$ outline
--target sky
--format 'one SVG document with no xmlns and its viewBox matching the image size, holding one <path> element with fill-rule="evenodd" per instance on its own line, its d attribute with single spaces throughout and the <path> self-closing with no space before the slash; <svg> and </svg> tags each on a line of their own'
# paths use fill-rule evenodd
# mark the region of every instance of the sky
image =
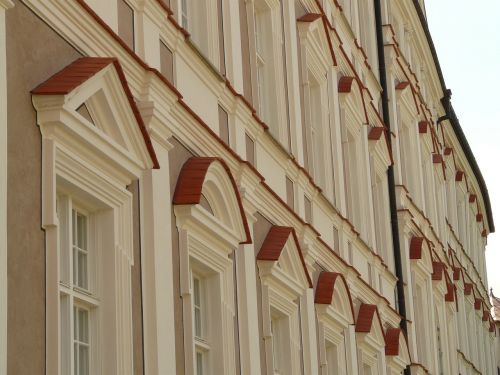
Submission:
<svg viewBox="0 0 500 375">
<path fill-rule="evenodd" d="M 437 52 L 447 87 L 452 90 L 452 103 L 461 125 L 475 156 L 486 182 L 491 202 L 494 220 L 498 233 L 489 234 L 486 250 L 486 257 L 488 276 L 488 283 L 496 295 L 500 295 L 500 89 L 500 17 L 500 1 L 496 0 L 426 0 L 426 10 L 429 27 Z"/>
</svg>

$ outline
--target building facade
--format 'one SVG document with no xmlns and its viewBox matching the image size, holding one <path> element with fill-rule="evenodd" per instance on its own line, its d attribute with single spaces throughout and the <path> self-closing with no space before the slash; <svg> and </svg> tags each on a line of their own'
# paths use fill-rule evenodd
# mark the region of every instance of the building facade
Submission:
<svg viewBox="0 0 500 375">
<path fill-rule="evenodd" d="M 0 0 L 0 374 L 122 375 L 206 374 L 495 374 L 498 361 L 498 339 L 488 294 L 484 251 L 488 234 L 495 231 L 487 188 L 452 106 L 426 22 L 423 0 L 67 0 Z"/>
</svg>

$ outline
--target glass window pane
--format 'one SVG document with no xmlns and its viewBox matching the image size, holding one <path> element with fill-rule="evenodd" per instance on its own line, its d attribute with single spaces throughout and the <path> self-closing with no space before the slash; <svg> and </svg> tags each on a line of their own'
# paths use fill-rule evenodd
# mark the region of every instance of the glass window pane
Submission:
<svg viewBox="0 0 500 375">
<path fill-rule="evenodd" d="M 88 347 L 83 345 L 79 345 L 79 371 L 78 375 L 89 375 L 89 349 Z"/>
<path fill-rule="evenodd" d="M 73 319 L 74 327 L 73 325 L 74 340 L 78 340 L 78 328 L 77 330 L 78 324 L 78 318 L 77 309 L 75 305 L 73 308 Z"/>
<path fill-rule="evenodd" d="M 78 279 L 79 281 L 78 274 L 78 249 L 75 245 L 73 248 L 73 284 L 79 285 Z"/>
<path fill-rule="evenodd" d="M 73 373 L 74 375 L 78 375 L 78 353 L 78 344 L 74 343 L 74 368 Z"/>
<path fill-rule="evenodd" d="M 73 245 L 77 245 L 77 241 L 76 230 L 77 227 L 76 222 L 76 214 L 75 210 L 72 210 L 72 243 Z"/>
<path fill-rule="evenodd" d="M 80 342 L 88 343 L 89 333 L 88 334 L 89 329 L 88 324 L 88 312 L 87 310 L 79 309 L 78 312 L 78 318 L 79 322 L 78 327 L 79 332 L 78 333 L 78 338 Z"/>
<path fill-rule="evenodd" d="M 203 375 L 203 355 L 200 351 L 196 352 L 196 374 L 199 375 Z"/>
<path fill-rule="evenodd" d="M 86 289 L 88 288 L 87 267 L 87 258 L 88 258 L 86 253 L 81 251 L 78 251 L 78 281 L 77 285 L 82 288 Z"/>
<path fill-rule="evenodd" d="M 77 215 L 78 237 L 78 247 L 82 249 L 87 250 L 87 218 L 83 215 L 79 214 Z"/>
<path fill-rule="evenodd" d="M 201 312 L 199 308 L 197 307 L 195 307 L 195 336 L 198 337 L 202 337 L 202 331 L 201 316 Z"/>
<path fill-rule="evenodd" d="M 200 280 L 195 278 L 193 281 L 193 286 L 194 302 L 195 306 L 200 306 Z"/>
</svg>

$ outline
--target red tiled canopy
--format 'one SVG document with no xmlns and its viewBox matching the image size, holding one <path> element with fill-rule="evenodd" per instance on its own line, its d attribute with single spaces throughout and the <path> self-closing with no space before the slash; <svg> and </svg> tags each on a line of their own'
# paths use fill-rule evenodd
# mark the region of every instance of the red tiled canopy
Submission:
<svg viewBox="0 0 500 375">
<path fill-rule="evenodd" d="M 351 92 L 352 86 L 352 84 L 356 78 L 351 76 L 344 76 L 340 78 L 338 85 L 338 92 L 341 93 L 347 93 Z"/>
<path fill-rule="evenodd" d="M 427 121 L 421 121 L 418 123 L 419 133 L 423 134 L 426 133 L 427 133 L 428 123 Z"/>
<path fill-rule="evenodd" d="M 369 132 L 368 137 L 369 140 L 379 140 L 385 129 L 384 127 L 372 127 Z"/>
<path fill-rule="evenodd" d="M 76 60 L 54 75 L 31 91 L 32 95 L 64 95 L 68 94 L 105 68 L 109 65 L 113 64 L 128 100 L 131 109 L 134 114 L 137 123 L 139 127 L 154 167 L 159 169 L 159 164 L 150 138 L 135 102 L 118 59 L 106 57 L 83 57 Z"/>
<path fill-rule="evenodd" d="M 348 286 L 345 279 L 342 274 L 333 272 L 328 272 L 324 271 L 320 273 L 317 283 L 315 295 L 315 304 L 321 304 L 330 305 L 333 300 L 333 294 L 335 289 L 335 285 L 338 280 L 344 283 L 345 288 L 348 294 L 349 302 L 353 319 L 354 319 L 354 310 L 352 300 Z"/>
<path fill-rule="evenodd" d="M 372 324 L 376 314 L 379 321 L 380 327 L 382 328 L 376 305 L 363 303 L 360 307 L 356 321 L 355 332 L 362 333 L 367 333 L 371 332 Z"/>
<path fill-rule="evenodd" d="M 413 260 L 421 259 L 422 257 L 422 248 L 424 240 L 424 238 L 423 237 L 419 237 L 413 236 L 410 242 L 410 259 L 415 259 Z"/>
<path fill-rule="evenodd" d="M 397 83 L 395 88 L 397 89 L 395 90 L 403 90 L 408 87 L 410 83 L 407 81 L 403 81 L 398 83 Z"/>
<path fill-rule="evenodd" d="M 221 158 L 215 157 L 190 157 L 184 164 L 179 175 L 176 186 L 173 198 L 173 204 L 178 205 L 186 205 L 199 204 L 201 200 L 203 186 L 207 172 L 211 164 L 215 162 L 221 163 L 226 171 L 231 183 L 236 196 L 246 236 L 246 239 L 240 243 L 245 244 L 251 243 L 251 236 L 238 189 L 235 181 L 227 165 Z"/>
<path fill-rule="evenodd" d="M 296 20 L 298 21 L 301 22 L 312 22 L 318 19 L 322 18 L 322 15 L 317 13 L 309 13 L 305 14 Z"/>
<path fill-rule="evenodd" d="M 473 288 L 473 284 L 471 283 L 464 283 L 464 294 L 467 295 L 471 295 Z"/>
<path fill-rule="evenodd" d="M 444 263 L 440 262 L 433 262 L 433 267 L 432 280 L 437 281 L 442 280 L 445 268 L 445 267 Z"/>
</svg>

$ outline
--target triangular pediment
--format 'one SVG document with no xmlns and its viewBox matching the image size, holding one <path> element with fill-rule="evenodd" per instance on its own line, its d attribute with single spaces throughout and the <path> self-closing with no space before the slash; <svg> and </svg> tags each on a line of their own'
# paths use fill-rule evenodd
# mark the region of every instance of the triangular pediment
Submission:
<svg viewBox="0 0 500 375">
<path fill-rule="evenodd" d="M 316 62 L 320 62 L 324 69 L 332 65 L 336 65 L 335 57 L 331 40 L 329 36 L 329 31 L 321 14 L 310 13 L 303 16 L 297 20 L 298 32 L 302 42 L 306 44 L 309 53 Z"/>
<path fill-rule="evenodd" d="M 301 251 L 297 246 L 294 240 L 293 235 L 290 235 L 287 241 L 277 262 L 277 266 L 287 275 L 302 285 L 306 288 L 309 286 L 308 278 L 305 272 L 299 252 Z"/>
<path fill-rule="evenodd" d="M 288 281 L 302 290 L 313 286 L 303 258 L 301 250 L 299 246 L 297 238 L 293 229 L 289 227 L 273 226 L 268 233 L 257 256 L 258 261 L 267 263 L 266 268 L 282 282 L 286 283 Z"/>
<path fill-rule="evenodd" d="M 50 78 L 32 91 L 34 104 L 39 114 L 50 106 L 60 105 L 61 115 L 66 123 L 78 122 L 80 126 L 74 126 L 73 130 L 80 130 L 83 139 L 93 143 L 94 147 L 111 152 L 115 158 L 125 158 L 142 169 L 147 169 L 159 166 L 149 136 L 126 81 L 124 74 L 117 59 L 109 58 L 92 58 L 88 57 L 77 60 Z"/>
</svg>

